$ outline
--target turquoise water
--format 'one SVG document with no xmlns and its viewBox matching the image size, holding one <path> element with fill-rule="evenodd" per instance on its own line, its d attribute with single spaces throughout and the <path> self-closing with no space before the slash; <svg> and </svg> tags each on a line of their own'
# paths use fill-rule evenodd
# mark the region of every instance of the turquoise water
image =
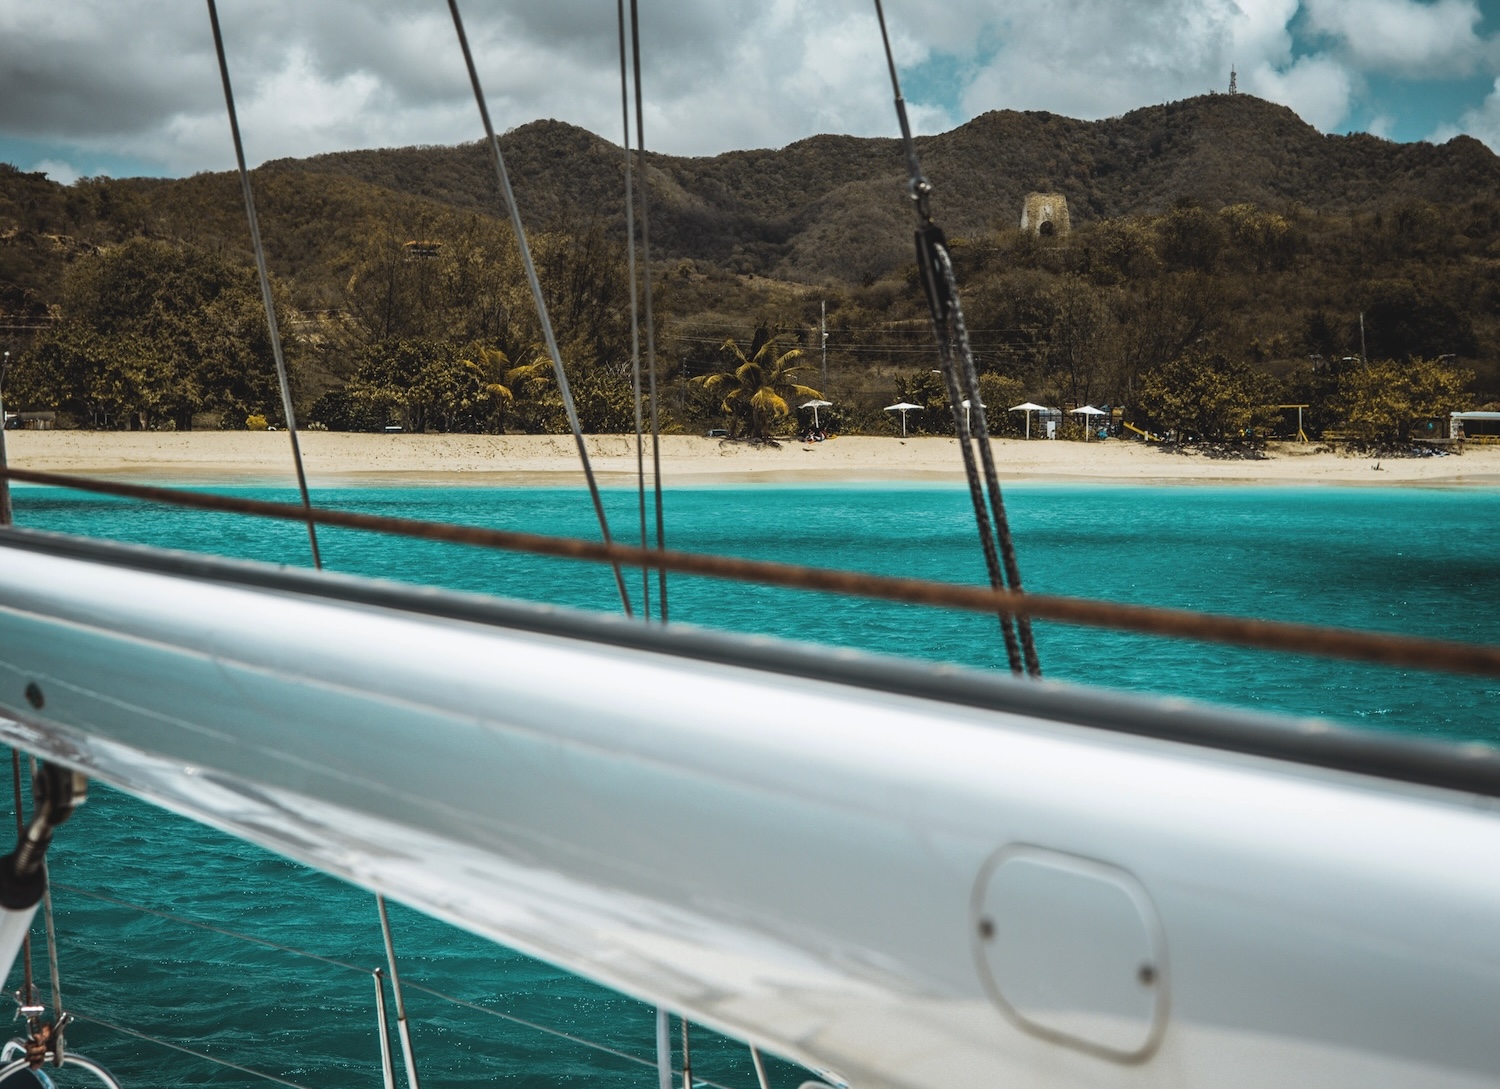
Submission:
<svg viewBox="0 0 1500 1089">
<path fill-rule="evenodd" d="M 233 939 L 93 898 L 102 895 L 367 967 L 383 959 L 372 901 L 364 893 L 101 789 L 54 847 L 64 992 L 79 1011 L 306 1085 L 378 1085 L 372 987 L 367 975 Z M 1026 585 L 1037 591 L 1500 643 L 1500 492 L 1350 489 L 1173 489 L 1033 486 L 1009 489 L 1008 502 Z M 1500 741 L 1497 683 L 1040 624 L 1037 644 L 1049 676 L 1333 718 L 1368 729 Z M 979 583 L 983 575 L 966 493 L 956 489 L 744 488 L 672 491 L 667 497 L 668 538 L 674 548 Z M 1005 661 L 993 618 L 674 577 L 669 596 L 673 620 L 996 668 Z M 646 1059 L 653 1053 L 650 1010 L 393 906 L 398 946 L 409 981 Z M 644 1066 L 414 991 L 408 994 L 420 1069 L 428 1085 L 652 1086 L 654 1074 Z M 606 568 L 324 530 L 324 563 L 338 570 L 614 611 L 619 603 Z M 30 526 L 305 565 L 306 532 L 297 527 L 28 489 L 17 493 L 17 521 Z M 596 532 L 586 498 L 573 489 L 339 489 L 314 494 L 320 506 L 590 537 Z M 73 1031 L 73 1042 L 136 1085 L 266 1084 L 90 1023 Z M 735 1089 L 755 1084 L 743 1048 L 700 1031 L 695 1036 L 694 1073 Z M 611 492 L 606 501 L 618 536 L 634 525 L 634 493 Z M 803 1075 L 788 1066 L 772 1066 L 775 1089 L 791 1089 Z M 261 498 L 292 498 L 286 491 L 245 490 Z"/>
</svg>

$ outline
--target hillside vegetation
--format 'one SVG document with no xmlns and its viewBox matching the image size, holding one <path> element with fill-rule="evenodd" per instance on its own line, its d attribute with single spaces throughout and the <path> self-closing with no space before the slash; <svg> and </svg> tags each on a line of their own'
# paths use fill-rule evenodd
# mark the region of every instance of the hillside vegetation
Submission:
<svg viewBox="0 0 1500 1089">
<path fill-rule="evenodd" d="M 1210 95 L 1094 123 L 1004 110 L 918 143 L 954 253 L 979 360 L 993 394 L 1060 404 L 1111 403 L 1161 422 L 1163 381 L 1187 372 L 1222 375 L 1247 401 L 1306 400 L 1315 427 L 1347 427 L 1356 416 L 1346 356 L 1409 363 L 1447 356 L 1446 396 L 1480 404 L 1500 397 L 1500 158 L 1465 136 L 1438 146 L 1319 134 L 1286 109 L 1248 96 Z M 269 163 L 253 173 L 259 213 L 304 410 L 329 426 L 552 430 L 561 426 L 561 403 L 538 359 L 540 332 L 482 145 L 342 153 Z M 647 157 L 660 371 L 669 426 L 752 428 L 752 419 L 727 419 L 702 377 L 724 370 L 727 338 L 757 350 L 771 337 L 790 351 L 791 381 L 837 400 L 841 426 L 890 427 L 878 408 L 898 396 L 933 405 L 917 426 L 943 427 L 929 327 L 914 272 L 902 160 L 897 141 L 821 135 L 775 151 L 739 151 L 709 158 Z M 251 263 L 237 180 L 226 173 L 179 179 L 87 179 L 68 187 L 0 165 L 0 344 L 14 352 L 12 388 L 33 407 L 60 407 L 77 421 L 179 427 L 212 413 L 227 425 L 280 410 L 261 385 L 142 362 L 158 350 L 207 359 L 242 323 L 244 284 L 230 273 Z M 620 148 L 579 128 L 542 120 L 501 138 L 587 427 L 619 430 L 632 422 Z M 95 284 L 155 269 L 181 300 L 203 307 L 202 329 L 101 312 Z M 1016 229 L 1024 194 L 1040 188 L 1067 196 L 1075 231 L 1041 240 Z M 98 375 L 126 370 L 183 384 L 189 394 L 162 397 Z M 230 358 L 256 361 L 265 353 L 247 325 Z M 827 378 L 816 328 L 822 306 L 828 314 Z M 161 311 L 161 290 L 135 293 Z"/>
</svg>

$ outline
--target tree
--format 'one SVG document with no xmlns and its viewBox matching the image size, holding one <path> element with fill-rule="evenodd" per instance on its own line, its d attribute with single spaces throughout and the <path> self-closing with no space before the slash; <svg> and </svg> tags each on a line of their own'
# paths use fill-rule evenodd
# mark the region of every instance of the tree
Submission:
<svg viewBox="0 0 1500 1089">
<path fill-rule="evenodd" d="M 1252 427 L 1269 424 L 1275 411 L 1269 404 L 1274 399 L 1270 377 L 1241 362 L 1233 362 L 1221 355 L 1190 354 L 1154 368 L 1140 377 L 1138 407 L 1158 426 L 1175 432 L 1179 442 L 1189 438 L 1211 441 L 1237 441 L 1245 437 Z"/>
<path fill-rule="evenodd" d="M 1421 287 L 1409 280 L 1384 280 L 1370 284 L 1365 305 L 1366 341 L 1370 358 L 1411 359 L 1448 353 L 1472 358 L 1477 350 L 1471 320 L 1456 308 L 1442 293 Z"/>
<path fill-rule="evenodd" d="M 501 429 L 504 410 L 515 397 L 499 373 L 509 362 L 502 352 L 482 349 L 479 353 L 466 353 L 451 343 L 421 339 L 397 339 L 376 343 L 363 351 L 359 364 L 345 389 L 358 405 L 384 419 L 396 413 L 407 431 L 474 432 Z M 464 357 L 479 354 L 480 363 Z"/>
<path fill-rule="evenodd" d="M 253 270 L 235 267 L 214 256 L 165 242 L 135 239 L 112 249 L 80 258 L 66 274 L 62 325 L 34 348 L 16 374 L 14 406 L 58 409 L 98 426 L 191 428 L 194 413 L 220 413 L 224 426 L 240 426 L 251 411 L 279 419 L 281 407 L 274 360 L 258 282 Z M 279 309 L 290 309 L 284 287 L 272 284 Z"/>
<path fill-rule="evenodd" d="M 1473 373 L 1430 360 L 1414 359 L 1406 363 L 1387 360 L 1352 370 L 1344 376 L 1341 389 L 1345 429 L 1369 441 L 1405 443 L 1411 440 L 1413 424 L 1464 408 L 1469 399 L 1464 389 L 1473 378 Z"/>
<path fill-rule="evenodd" d="M 778 355 L 779 346 L 763 327 L 756 332 L 748 357 L 732 338 L 726 340 L 720 350 L 729 357 L 728 370 L 691 379 L 692 384 L 699 385 L 715 395 L 722 394 L 721 408 L 725 413 L 746 423 L 748 435 L 754 439 L 766 439 L 771 423 L 790 414 L 789 399 L 823 398 L 819 391 L 796 382 L 796 372 L 791 365 L 804 354 L 798 348 Z"/>
</svg>

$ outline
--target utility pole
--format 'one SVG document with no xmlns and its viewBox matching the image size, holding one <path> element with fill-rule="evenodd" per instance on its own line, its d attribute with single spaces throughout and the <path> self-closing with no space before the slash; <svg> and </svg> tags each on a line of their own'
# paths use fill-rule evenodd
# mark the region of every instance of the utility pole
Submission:
<svg viewBox="0 0 1500 1089">
<path fill-rule="evenodd" d="M 1359 315 L 1361 339 L 1361 359 L 1362 365 L 1368 368 L 1368 359 L 1366 351 L 1365 322 L 1365 316 L 1362 310 Z"/>
<path fill-rule="evenodd" d="M 827 343 L 828 335 L 826 329 L 826 301 L 820 301 L 820 335 L 822 358 L 822 393 L 826 399 L 828 388 L 827 353 Z"/>
</svg>

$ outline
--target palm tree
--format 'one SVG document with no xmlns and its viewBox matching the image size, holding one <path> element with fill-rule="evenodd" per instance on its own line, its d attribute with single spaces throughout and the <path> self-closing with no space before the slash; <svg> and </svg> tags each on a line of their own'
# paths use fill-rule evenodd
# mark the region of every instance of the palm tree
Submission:
<svg viewBox="0 0 1500 1089">
<path fill-rule="evenodd" d="M 483 375 L 480 381 L 484 395 L 489 399 L 499 427 L 503 433 L 506 412 L 518 397 L 532 393 L 545 384 L 551 373 L 551 361 L 533 349 L 534 362 L 513 367 L 509 358 L 503 350 L 480 347 L 482 364 L 478 366 L 467 360 L 463 363 Z"/>
<path fill-rule="evenodd" d="M 796 382 L 796 373 L 790 365 L 803 355 L 801 349 L 793 349 L 779 355 L 775 337 L 767 337 L 762 344 L 752 343 L 752 355 L 747 356 L 732 338 L 726 340 L 721 349 L 727 356 L 728 369 L 718 373 L 699 376 L 689 380 L 714 395 L 723 391 L 721 407 L 726 414 L 748 417 L 750 438 L 765 440 L 771 423 L 790 414 L 790 398 L 823 398 L 819 391 Z"/>
</svg>

